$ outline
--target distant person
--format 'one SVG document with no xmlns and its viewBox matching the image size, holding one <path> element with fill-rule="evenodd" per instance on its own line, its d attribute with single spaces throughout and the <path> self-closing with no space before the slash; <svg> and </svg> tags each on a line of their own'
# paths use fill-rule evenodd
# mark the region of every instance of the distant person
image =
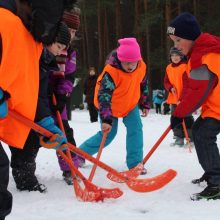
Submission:
<svg viewBox="0 0 220 220">
<path fill-rule="evenodd" d="M 167 32 L 174 44 L 184 55 L 188 56 L 189 60 L 187 66 L 186 74 L 184 78 L 184 85 L 181 99 L 174 112 L 171 118 L 171 127 L 173 128 L 182 123 L 183 119 L 186 115 L 191 114 L 201 106 L 202 108 L 200 117 L 198 117 L 193 126 L 193 138 L 199 162 L 204 172 L 201 178 L 194 180 L 193 183 L 198 183 L 202 181 L 207 181 L 207 187 L 199 193 L 193 194 L 191 197 L 192 200 L 208 199 L 220 199 L 220 158 L 219 149 L 217 145 L 217 136 L 220 131 L 220 50 L 220 38 L 208 33 L 201 33 L 200 27 L 196 19 L 192 14 L 186 12 L 181 14 L 171 21 L 168 27 Z"/>
<path fill-rule="evenodd" d="M 107 132 L 107 138 L 105 142 L 105 146 L 109 145 L 117 134 L 118 124 L 118 118 L 122 118 L 123 122 L 127 129 L 126 140 L 126 149 L 127 151 L 126 162 L 129 169 L 134 167 L 143 160 L 143 135 L 142 124 L 139 109 L 139 104 L 143 117 L 147 117 L 150 107 L 148 89 L 148 84 L 146 72 L 146 65 L 141 56 L 140 47 L 135 38 L 123 38 L 118 41 L 119 45 L 116 51 L 113 52 L 110 56 L 106 66 L 98 78 L 95 91 L 95 97 L 94 99 L 95 105 L 99 110 L 101 121 L 101 131 L 100 131 L 80 145 L 79 148 L 91 155 L 97 153 L 103 136 L 103 132 Z M 146 170 L 144 167 L 142 174 L 146 174 Z"/>
<path fill-rule="evenodd" d="M 168 92 L 167 104 L 171 104 L 171 114 L 173 113 L 182 95 L 183 83 L 183 76 L 186 70 L 187 65 L 183 55 L 181 51 L 174 47 L 173 46 L 170 50 L 170 59 L 171 63 L 167 66 L 165 75 L 164 80 L 164 86 L 165 88 Z M 181 147 L 184 146 L 184 138 L 185 136 L 182 124 L 181 124 L 172 129 L 174 130 L 173 131 L 175 140 L 175 142 L 171 144 L 171 146 L 175 146 L 176 145 Z M 188 134 L 191 141 L 192 141 L 192 128 L 191 130 L 194 121 L 193 117 L 191 114 L 184 117 L 184 120 L 186 124 Z"/>
<path fill-rule="evenodd" d="M 84 82 L 84 89 L 85 101 L 88 105 L 88 107 L 90 118 L 90 122 L 97 122 L 98 120 L 98 111 L 94 104 L 94 98 L 95 88 L 98 76 L 94 67 L 90 67 L 88 72 L 88 76 L 86 78 Z"/>
<path fill-rule="evenodd" d="M 164 99 L 164 95 L 162 91 L 161 90 L 157 90 L 155 96 L 153 98 L 153 102 L 155 105 L 155 109 L 157 114 L 161 114 L 161 104 L 163 103 Z"/>
</svg>

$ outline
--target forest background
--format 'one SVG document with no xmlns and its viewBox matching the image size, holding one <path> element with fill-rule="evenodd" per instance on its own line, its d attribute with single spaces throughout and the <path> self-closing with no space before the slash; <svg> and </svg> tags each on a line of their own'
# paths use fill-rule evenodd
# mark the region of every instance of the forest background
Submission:
<svg viewBox="0 0 220 220">
<path fill-rule="evenodd" d="M 78 52 L 77 61 L 77 76 L 84 80 L 88 73 L 88 68 L 92 66 L 96 68 L 100 75 L 104 66 L 107 55 L 118 46 L 117 40 L 126 37 L 136 37 L 141 47 L 142 55 L 144 60 L 147 64 L 147 69 L 149 76 L 150 91 L 157 89 L 163 89 L 163 80 L 166 67 L 169 63 L 169 51 L 172 43 L 167 36 L 166 31 L 168 25 L 172 19 L 182 12 L 190 12 L 196 17 L 201 27 L 202 32 L 207 32 L 219 36 L 220 34 L 220 18 L 219 14 L 220 0 L 214 0 L 210 1 L 202 0 L 79 0 L 78 5 L 81 10 L 81 23 L 75 44 Z"/>
</svg>

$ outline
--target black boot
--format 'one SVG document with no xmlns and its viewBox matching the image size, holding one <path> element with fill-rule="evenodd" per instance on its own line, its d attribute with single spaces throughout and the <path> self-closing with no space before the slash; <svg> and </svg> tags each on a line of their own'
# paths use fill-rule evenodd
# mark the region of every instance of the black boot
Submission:
<svg viewBox="0 0 220 220">
<path fill-rule="evenodd" d="M 202 191 L 202 192 L 194 194 L 191 196 L 191 200 L 195 200 L 193 201 L 204 199 L 208 199 L 206 200 L 213 199 L 220 199 L 220 185 L 210 184 Z"/>
<path fill-rule="evenodd" d="M 35 162 L 33 163 L 23 163 L 25 164 L 21 167 L 17 168 L 12 168 L 12 174 L 14 178 L 16 185 L 17 189 L 21 191 L 27 190 L 28 191 L 38 191 L 41 193 L 47 192 L 46 191 L 46 186 L 42 184 L 39 183 L 36 176 L 35 175 L 36 166 Z"/>
</svg>

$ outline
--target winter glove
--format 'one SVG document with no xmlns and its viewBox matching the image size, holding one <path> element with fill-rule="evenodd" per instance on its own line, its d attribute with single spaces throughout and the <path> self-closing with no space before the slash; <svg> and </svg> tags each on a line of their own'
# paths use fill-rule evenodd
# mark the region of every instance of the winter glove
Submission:
<svg viewBox="0 0 220 220">
<path fill-rule="evenodd" d="M 176 117 L 172 115 L 171 117 L 170 124 L 171 122 L 171 127 L 172 129 L 175 128 L 175 127 L 183 122 L 183 118 Z"/>
<path fill-rule="evenodd" d="M 43 137 L 45 138 L 41 138 L 41 143 L 43 147 L 50 148 L 58 149 L 62 144 L 66 144 L 67 142 L 67 138 L 66 140 L 65 136 L 61 130 L 56 126 L 52 117 L 50 116 L 44 118 L 38 122 L 36 123 L 41 126 L 47 130 L 53 133 L 54 134 L 50 139 Z"/>
<path fill-rule="evenodd" d="M 3 118 L 5 118 L 7 116 L 8 112 L 8 107 L 6 99 L 10 97 L 11 96 L 7 93 L 5 93 L 0 87 L 0 119 Z"/>
<path fill-rule="evenodd" d="M 53 105 L 52 109 L 55 113 L 57 110 L 62 113 L 62 111 L 63 111 L 67 101 L 68 96 L 65 94 L 56 94 L 56 97 L 57 105 Z"/>
<path fill-rule="evenodd" d="M 64 137 L 58 134 L 53 134 L 49 139 L 46 137 L 40 137 L 40 145 L 46 148 L 51 149 L 59 150 L 64 151 L 69 147 L 67 146 L 65 138 L 62 138 Z"/>
</svg>

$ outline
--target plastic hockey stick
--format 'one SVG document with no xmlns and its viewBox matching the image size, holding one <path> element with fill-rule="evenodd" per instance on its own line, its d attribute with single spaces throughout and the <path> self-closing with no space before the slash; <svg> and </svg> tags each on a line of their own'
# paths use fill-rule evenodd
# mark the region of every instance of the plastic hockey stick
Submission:
<svg viewBox="0 0 220 220">
<path fill-rule="evenodd" d="M 101 154 L 104 147 L 105 141 L 107 136 L 107 132 L 104 132 L 103 135 L 100 145 L 96 158 L 98 160 L 100 160 Z M 95 162 L 90 173 L 88 180 L 91 181 L 92 181 L 93 178 L 97 167 L 97 163 L 96 165 Z"/>
<path fill-rule="evenodd" d="M 100 188 L 89 182 L 91 182 L 91 180 L 87 180 L 75 167 L 73 162 L 72 163 L 72 159 L 71 154 L 69 149 L 66 150 L 67 156 L 67 158 L 65 158 L 66 155 L 61 151 L 59 150 L 58 152 L 64 159 L 66 162 L 68 159 L 68 164 L 72 164 L 70 167 L 71 174 L 73 179 L 73 184 L 75 193 L 77 198 L 82 201 L 88 202 L 97 201 L 101 200 L 102 201 L 106 198 L 116 198 L 120 197 L 123 193 L 119 188 L 111 189 L 106 189 Z M 56 114 L 59 126 L 65 135 L 65 130 L 63 124 L 61 116 L 59 111 L 57 109 Z M 77 176 L 83 181 L 85 188 L 83 190 L 78 181 Z M 53 93 L 52 100 L 53 104 L 56 105 L 57 103 L 56 99 L 54 94 Z M 76 177 L 76 173 L 78 174 Z"/>
<path fill-rule="evenodd" d="M 77 199 L 84 201 L 89 201 L 93 199 L 94 198 L 96 198 L 96 194 L 95 193 L 91 193 L 92 196 L 88 197 L 84 192 L 84 191 L 78 182 L 76 174 L 72 168 L 70 167 L 71 174 L 73 181 L 73 185 L 76 197 L 77 197 Z M 59 111 L 57 109 L 56 111 L 56 115 L 59 126 L 63 133 L 66 135 L 61 116 Z M 57 105 L 57 103 L 55 95 L 53 93 L 52 97 L 52 101 L 55 106 Z M 66 152 L 69 160 L 72 160 L 70 152 L 69 148 L 68 150 L 67 148 Z M 59 153 L 61 157 L 63 157 L 65 156 L 60 154 L 62 154 L 61 151 L 56 151 Z M 71 163 L 70 161 L 69 163 Z"/>
<path fill-rule="evenodd" d="M 86 179 L 83 175 L 73 164 L 72 159 L 69 159 L 67 155 L 59 149 L 58 152 L 64 159 L 68 164 L 71 169 L 71 174 L 73 174 L 73 178 L 76 178 L 75 174 L 81 178 L 85 186 L 85 190 L 82 190 L 82 189 L 78 183 L 77 185 L 75 181 L 75 186 L 77 191 L 77 198 L 83 201 L 92 202 L 102 201 L 106 198 L 116 198 L 120 197 L 123 193 L 119 188 L 109 189 L 99 187 L 95 185 Z M 9 115 L 22 123 L 36 131 L 44 136 L 49 137 L 53 134 L 40 126 L 36 124 L 32 121 L 21 115 L 20 114 L 13 111 L 9 110 Z"/>
<path fill-rule="evenodd" d="M 126 177 L 135 178 L 137 178 L 140 174 L 143 169 L 145 164 L 149 159 L 154 152 L 156 150 L 167 135 L 171 129 L 170 125 L 163 133 L 161 136 L 156 142 L 151 149 L 144 158 L 141 163 L 138 164 L 138 165 L 131 169 L 126 171 L 121 172 L 122 175 Z M 119 178 L 114 175 L 111 174 L 113 173 L 109 173 L 108 172 L 107 177 L 111 180 L 115 182 L 122 183 L 124 182 Z"/>
<path fill-rule="evenodd" d="M 116 176 L 127 184 L 128 187 L 134 191 L 139 192 L 148 192 L 153 191 L 159 189 L 169 183 L 177 174 L 178 173 L 174 170 L 170 169 L 160 175 L 150 178 L 142 179 L 138 179 L 126 177 L 122 175 L 122 174 L 106 164 L 98 160 L 75 146 L 69 143 L 68 142 L 68 146 L 70 150 L 78 154 L 88 160 L 92 162 L 97 164 L 98 166 L 106 171 L 111 173 Z M 49 136 L 49 137 L 53 134 L 32 121 L 16 112 L 9 110 L 9 114 L 14 118 L 18 120 L 22 123 L 40 133 L 45 136 Z M 78 176 L 77 172 L 76 173 Z"/>
</svg>

